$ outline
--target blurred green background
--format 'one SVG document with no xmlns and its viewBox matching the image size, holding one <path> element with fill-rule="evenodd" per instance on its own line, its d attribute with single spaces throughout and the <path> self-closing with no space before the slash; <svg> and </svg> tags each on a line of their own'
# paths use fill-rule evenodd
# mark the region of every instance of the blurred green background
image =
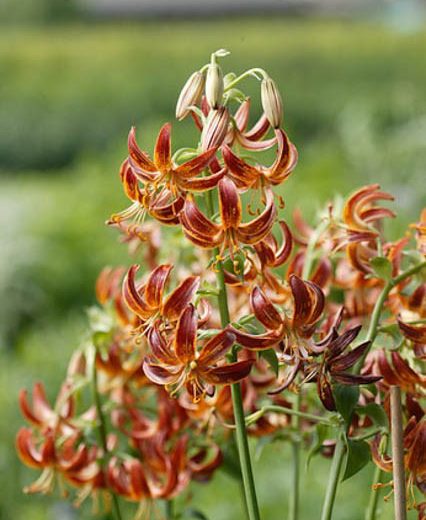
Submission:
<svg viewBox="0 0 426 520">
<path fill-rule="evenodd" d="M 141 143 L 150 151 L 160 124 L 173 118 L 177 94 L 190 73 L 208 60 L 211 51 L 224 46 L 233 53 L 222 63 L 225 71 L 261 66 L 274 77 L 282 89 L 285 106 L 285 126 L 300 152 L 299 166 L 282 191 L 287 203 L 284 216 L 297 204 L 311 217 L 336 192 L 345 193 L 363 184 L 377 181 L 396 196 L 395 206 L 402 220 L 392 229 L 399 230 L 416 218 L 424 201 L 424 167 L 426 160 L 426 32 L 421 14 L 405 17 L 390 9 L 361 16 L 288 16 L 278 13 L 268 17 L 236 15 L 222 18 L 118 19 L 98 20 L 81 14 L 71 2 L 43 0 L 0 0 L 0 218 L 0 410 L 0 520 L 72 519 L 81 515 L 56 498 L 25 497 L 20 489 L 36 476 L 19 465 L 12 443 L 21 420 L 17 405 L 18 389 L 43 379 L 53 396 L 63 378 L 67 360 L 85 328 L 85 308 L 94 302 L 93 287 L 98 271 L 106 264 L 130 263 L 124 246 L 117 244 L 117 235 L 103 224 L 111 213 L 127 206 L 118 177 L 118 166 L 125 155 L 128 127 L 137 124 Z M 260 499 L 266 520 L 286 518 L 286 494 L 289 487 L 288 447 L 274 444 L 256 464 Z M 238 488 L 226 475 L 218 474 L 212 486 L 196 486 L 194 502 L 213 520 L 243 518 L 236 499 Z M 368 492 L 371 470 L 369 466 L 339 489 L 335 520 L 360 520 Z M 329 461 L 315 460 L 303 478 L 302 518 L 317 518 Z M 174 123 L 174 144 L 178 146 L 194 142 L 189 123 Z M 392 508 L 384 506 L 381 520 L 392 518 Z M 254 81 L 249 88 L 257 101 Z M 95 517 L 87 509 L 85 518 Z"/>
</svg>

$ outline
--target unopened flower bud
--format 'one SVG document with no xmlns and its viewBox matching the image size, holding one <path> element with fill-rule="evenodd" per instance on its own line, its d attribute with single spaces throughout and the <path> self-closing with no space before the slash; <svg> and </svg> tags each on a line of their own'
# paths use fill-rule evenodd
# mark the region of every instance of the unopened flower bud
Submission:
<svg viewBox="0 0 426 520">
<path fill-rule="evenodd" d="M 263 109 L 266 117 L 273 128 L 278 128 L 281 124 L 283 116 L 283 106 L 280 93 L 274 81 L 269 77 L 262 80 L 261 87 L 261 100 Z"/>
<path fill-rule="evenodd" d="M 227 133 L 230 117 L 227 108 L 222 106 L 215 110 L 210 111 L 204 128 L 202 133 L 201 142 L 202 150 L 206 151 L 212 148 L 219 147 L 223 142 Z"/>
<path fill-rule="evenodd" d="M 180 120 L 184 119 L 188 115 L 191 106 L 196 105 L 201 99 L 205 83 L 204 74 L 199 71 L 195 71 L 189 78 L 182 89 L 177 102 L 176 109 L 176 118 Z"/>
<path fill-rule="evenodd" d="M 222 104 L 222 100 L 224 89 L 224 83 L 222 71 L 220 67 L 217 63 L 211 63 L 208 67 L 207 71 L 206 84 L 206 98 L 211 108 L 216 109 Z"/>
</svg>

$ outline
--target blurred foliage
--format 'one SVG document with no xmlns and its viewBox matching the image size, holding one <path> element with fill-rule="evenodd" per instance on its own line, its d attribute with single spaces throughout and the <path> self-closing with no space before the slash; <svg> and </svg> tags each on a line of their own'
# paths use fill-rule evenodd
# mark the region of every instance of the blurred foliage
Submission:
<svg viewBox="0 0 426 520">
<path fill-rule="evenodd" d="M 29 24 L 33 25 L 51 23 L 61 21 L 68 21 L 76 15 L 78 11 L 74 1 L 70 0 L 0 0 L 0 24 Z"/>
<path fill-rule="evenodd" d="M 422 202 L 426 151 L 426 70 L 422 64 L 426 46 L 426 32 L 404 35 L 374 25 L 335 21 L 234 19 L 220 21 L 154 22 L 130 25 L 50 26 L 40 29 L 4 28 L 0 35 L 0 102 L 0 218 L 3 224 L 0 234 L 0 348 L 0 404 L 3 414 L 0 429 L 0 483 L 3 492 L 0 501 L 0 520 L 76 519 L 75 513 L 55 500 L 22 496 L 20 488 L 36 475 L 20 466 L 11 447 L 14 435 L 21 421 L 16 401 L 19 388 L 44 379 L 52 396 L 57 390 L 69 355 L 84 329 L 84 307 L 94 303 L 93 286 L 97 273 L 104 264 L 131 263 L 124 246 L 118 245 L 116 232 L 102 225 L 111 213 L 127 206 L 118 177 L 118 167 L 126 152 L 126 135 L 131 124 L 137 124 L 140 143 L 149 151 L 164 120 L 172 120 L 178 91 L 190 73 L 207 60 L 211 51 L 224 46 L 232 51 L 223 68 L 241 71 L 257 63 L 269 71 L 284 91 L 286 126 L 301 155 L 298 168 L 282 189 L 287 205 L 282 215 L 288 220 L 296 204 L 310 217 L 336 192 L 346 193 L 364 183 L 377 182 L 396 196 L 395 206 L 402 220 L 394 229 L 400 232 L 409 220 L 416 220 Z M 289 488 L 289 476 L 275 460 L 289 456 L 282 444 L 267 449 L 258 467 L 261 499 L 266 518 L 282 518 L 282 504 Z M 218 475 L 212 488 L 197 486 L 194 505 L 214 518 L 241 518 L 236 499 L 238 488 L 225 475 Z M 358 510 L 350 505 L 353 495 L 365 502 L 371 470 L 370 466 L 340 488 L 336 516 L 340 520 L 359 520 Z M 310 493 L 303 501 L 302 518 L 316 518 L 328 461 L 314 460 L 303 487 Z M 174 124 L 174 146 L 193 142 L 196 135 L 187 121 Z M 385 506 L 382 519 L 391 517 L 390 506 Z M 257 85 L 253 80 L 251 87 L 255 99 Z M 88 508 L 86 518 L 94 518 Z M 0 11 L 7 4 L 0 0 Z"/>
</svg>

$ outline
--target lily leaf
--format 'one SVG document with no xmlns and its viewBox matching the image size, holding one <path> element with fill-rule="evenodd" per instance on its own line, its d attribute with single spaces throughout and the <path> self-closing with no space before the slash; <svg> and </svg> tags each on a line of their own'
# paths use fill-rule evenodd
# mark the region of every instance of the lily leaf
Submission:
<svg viewBox="0 0 426 520">
<path fill-rule="evenodd" d="M 353 476 L 357 473 L 370 461 L 371 457 L 370 452 L 370 448 L 367 442 L 363 440 L 348 440 L 347 444 L 348 450 L 345 469 L 342 481 L 346 480 Z"/>
<path fill-rule="evenodd" d="M 365 406 L 360 407 L 356 407 L 356 412 L 362 415 L 366 415 L 371 418 L 376 425 L 388 429 L 389 427 L 389 423 L 388 418 L 383 408 L 379 405 L 375 403 L 370 403 Z"/>
<path fill-rule="evenodd" d="M 276 376 L 278 376 L 279 366 L 278 358 L 274 349 L 271 348 L 266 350 L 262 351 L 259 352 L 261 358 L 262 357 L 266 361 L 271 369 L 272 369 Z"/>
<path fill-rule="evenodd" d="M 392 279 L 392 264 L 386 257 L 378 256 L 373 258 L 370 262 L 370 264 L 376 276 L 386 281 Z"/>
<path fill-rule="evenodd" d="M 346 425 L 349 425 L 351 421 L 353 412 L 357 404 L 359 397 L 359 388 L 355 386 L 335 385 L 333 389 L 333 393 L 335 400 L 337 409 L 345 421 Z"/>
</svg>

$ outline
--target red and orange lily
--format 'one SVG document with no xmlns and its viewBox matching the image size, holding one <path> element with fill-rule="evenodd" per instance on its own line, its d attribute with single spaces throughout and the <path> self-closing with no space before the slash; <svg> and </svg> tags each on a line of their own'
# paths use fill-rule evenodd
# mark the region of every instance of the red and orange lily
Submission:
<svg viewBox="0 0 426 520">
<path fill-rule="evenodd" d="M 146 375 L 153 382 L 164 386 L 169 391 L 174 394 L 185 385 L 188 392 L 195 402 L 200 400 L 205 394 L 213 395 L 215 385 L 228 384 L 233 384 L 245 378 L 250 371 L 254 360 L 246 360 L 223 364 L 224 357 L 235 341 L 235 336 L 227 330 L 220 332 L 205 342 L 199 351 L 197 348 L 197 337 L 198 319 L 195 307 L 191 304 L 186 307 L 177 323 L 174 336 L 168 341 L 156 326 L 150 330 L 148 338 L 153 353 L 145 358 L 143 368 Z"/>
</svg>

